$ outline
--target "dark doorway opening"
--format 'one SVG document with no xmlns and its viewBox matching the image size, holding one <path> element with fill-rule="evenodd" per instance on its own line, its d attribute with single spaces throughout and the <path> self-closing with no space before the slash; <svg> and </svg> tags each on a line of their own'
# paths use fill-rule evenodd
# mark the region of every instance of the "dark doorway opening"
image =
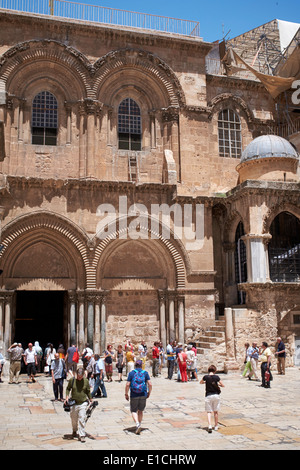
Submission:
<svg viewBox="0 0 300 470">
<path fill-rule="evenodd" d="M 14 327 L 14 341 L 22 343 L 23 348 L 27 348 L 29 341 L 33 344 L 37 340 L 43 349 L 50 343 L 57 349 L 60 344 L 66 345 L 65 341 L 67 340 L 66 335 L 67 328 L 64 328 L 64 318 L 65 292 L 61 291 L 17 291 L 16 296 L 16 311 Z"/>
</svg>

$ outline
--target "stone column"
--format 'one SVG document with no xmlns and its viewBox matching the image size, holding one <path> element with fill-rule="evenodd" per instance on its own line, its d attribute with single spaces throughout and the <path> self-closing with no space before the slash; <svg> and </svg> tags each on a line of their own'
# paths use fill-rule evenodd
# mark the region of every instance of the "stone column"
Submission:
<svg viewBox="0 0 300 470">
<path fill-rule="evenodd" d="M 87 316 L 87 343 L 89 343 L 91 348 L 93 349 L 94 333 L 94 312 L 95 308 L 94 301 L 95 300 L 94 295 L 88 294 Z"/>
<path fill-rule="evenodd" d="M 154 113 L 153 111 L 149 113 L 150 123 L 150 145 L 151 149 L 155 149 L 156 147 L 156 120 L 155 111 Z"/>
<path fill-rule="evenodd" d="M 10 156 L 10 147 L 12 138 L 11 135 L 13 116 L 13 101 L 12 97 L 7 99 L 6 108 L 6 137 L 5 142 L 2 143 L 5 145 L 4 151 L 3 158 L 9 156 Z M 2 160 L 0 157 L 0 161 Z"/>
<path fill-rule="evenodd" d="M 86 177 L 86 150 L 85 146 L 86 138 L 86 118 L 85 111 L 84 107 L 82 103 L 80 103 L 78 108 L 79 120 L 79 176 L 82 177 Z"/>
<path fill-rule="evenodd" d="M 11 293 L 5 293 L 4 296 L 4 346 L 3 344 L 4 350 L 5 354 L 7 350 L 11 343 L 11 314 L 12 298 L 13 294 Z"/>
<path fill-rule="evenodd" d="M 234 329 L 233 323 L 232 308 L 225 308 L 224 314 L 225 316 L 225 334 L 226 354 L 226 358 L 224 364 L 224 370 L 226 373 L 232 370 L 238 370 L 239 366 L 235 358 L 235 352 Z"/>
<path fill-rule="evenodd" d="M 257 235 L 249 234 L 244 236 L 240 238 L 245 242 L 246 246 L 247 260 L 247 270 L 248 282 L 253 283 L 265 283 L 269 278 L 268 256 L 267 245 L 266 241 L 270 241 L 269 240 L 271 236 L 269 234 Z"/>
<path fill-rule="evenodd" d="M 179 181 L 181 180 L 181 165 L 180 160 L 179 137 L 179 108 L 171 106 L 166 109 L 163 109 L 162 115 L 164 126 L 164 149 L 172 150 L 174 159 L 176 163 L 177 176 Z"/>
<path fill-rule="evenodd" d="M 95 176 L 94 166 L 95 162 L 94 156 L 95 144 L 95 104 L 90 100 L 86 102 L 86 111 L 87 133 L 87 162 L 86 169 L 88 177 Z"/>
<path fill-rule="evenodd" d="M 83 350 L 84 349 L 85 337 L 85 329 L 84 331 L 85 324 L 84 320 L 85 314 L 85 294 L 81 292 L 79 293 L 78 294 L 78 336 L 77 343 L 79 350 Z"/>
<path fill-rule="evenodd" d="M 107 109 L 107 144 L 108 146 L 112 146 L 113 144 L 112 125 L 113 109 L 113 108 L 111 108 L 111 107 Z"/>
<path fill-rule="evenodd" d="M 23 141 L 23 132 L 24 114 L 24 100 L 20 100 L 19 103 L 19 110 L 18 129 L 18 141 Z"/>
<path fill-rule="evenodd" d="M 68 337 L 70 344 L 74 344 L 77 342 L 76 339 L 77 334 L 76 329 L 76 293 L 72 291 L 73 292 L 69 292 L 69 326 Z"/>
<path fill-rule="evenodd" d="M 100 323 L 100 352 L 102 352 L 106 347 L 106 296 L 104 295 L 102 295 L 101 300 L 101 304 Z"/>
<path fill-rule="evenodd" d="M 4 348 L 4 341 L 3 343 L 4 337 L 4 301 L 4 297 L 5 296 L 1 295 L 0 300 L 0 347 Z"/>
<path fill-rule="evenodd" d="M 67 123 L 66 143 L 67 145 L 71 144 L 71 135 L 72 115 L 72 108 L 70 104 L 66 103 L 66 107 Z"/>
<path fill-rule="evenodd" d="M 94 353 L 96 354 L 100 354 L 101 350 L 101 296 L 97 295 L 95 297 L 95 314 L 94 335 L 94 339 L 93 343 L 94 347 Z"/>
<path fill-rule="evenodd" d="M 174 294 L 170 293 L 168 294 L 169 296 L 169 341 L 171 341 L 176 339 L 175 320 L 175 298 Z"/>
<path fill-rule="evenodd" d="M 166 296 L 165 292 L 159 291 L 159 295 L 160 315 L 160 338 L 164 348 L 166 348 L 167 335 L 166 334 Z"/>
<path fill-rule="evenodd" d="M 178 334 L 178 341 L 184 344 L 185 339 L 184 328 L 185 321 L 184 316 L 185 316 L 184 305 L 184 299 L 183 297 L 179 297 L 178 300 L 178 329 L 179 327 Z"/>
</svg>

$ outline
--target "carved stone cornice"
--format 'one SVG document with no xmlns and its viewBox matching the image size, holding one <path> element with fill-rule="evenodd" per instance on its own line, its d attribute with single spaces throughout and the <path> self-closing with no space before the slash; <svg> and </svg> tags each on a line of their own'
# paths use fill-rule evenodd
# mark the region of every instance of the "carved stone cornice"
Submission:
<svg viewBox="0 0 300 470">
<path fill-rule="evenodd" d="M 170 107 L 161 109 L 163 122 L 178 122 L 179 120 L 179 113 L 180 109 L 179 107 L 171 106 Z"/>
<path fill-rule="evenodd" d="M 169 193 L 173 201 L 177 193 L 177 185 L 164 183 L 145 183 L 137 184 L 133 182 L 107 181 L 85 178 L 69 178 L 63 179 L 30 177 L 16 176 L 9 175 L 5 177 L 6 185 L 7 188 L 19 188 L 23 189 L 36 187 L 39 188 L 53 188 L 57 190 L 70 189 L 77 189 L 90 191 L 93 190 L 97 191 L 98 190 L 112 192 L 116 192 L 121 194 L 144 193 L 151 192 L 152 194 L 156 192 L 159 194 L 163 193 L 167 194 Z"/>
<path fill-rule="evenodd" d="M 288 290 L 292 290 L 299 294 L 300 282 L 277 282 L 267 281 L 264 283 L 244 283 L 238 284 L 239 290 L 247 292 L 253 292 L 257 294 L 259 291 L 263 291 L 267 293 L 268 291 L 273 292 L 280 292 L 278 291 L 284 292 Z"/>
<path fill-rule="evenodd" d="M 104 104 L 97 100 L 87 98 L 85 100 L 78 102 L 78 110 L 81 115 L 85 114 L 87 115 L 100 114 L 102 110 Z"/>
</svg>

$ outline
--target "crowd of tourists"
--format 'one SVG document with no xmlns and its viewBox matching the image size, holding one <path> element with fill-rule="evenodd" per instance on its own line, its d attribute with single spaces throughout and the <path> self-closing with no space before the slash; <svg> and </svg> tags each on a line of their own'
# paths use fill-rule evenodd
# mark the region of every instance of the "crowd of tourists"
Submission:
<svg viewBox="0 0 300 470">
<path fill-rule="evenodd" d="M 251 346 L 248 342 L 245 345 L 245 358 L 244 362 L 245 366 L 241 377 L 246 377 L 251 381 L 253 377 L 257 381 L 262 381 L 261 386 L 265 388 L 271 388 L 270 383 L 273 379 L 273 376 L 271 370 L 271 362 L 272 352 L 267 342 L 262 342 L 262 346 L 258 347 L 257 342 L 252 342 Z M 277 361 L 277 370 L 279 375 L 285 375 L 285 363 L 286 355 L 285 346 L 281 338 L 277 337 L 275 354 Z M 261 380 L 259 377 L 258 366 L 260 360 Z"/>
<path fill-rule="evenodd" d="M 29 382 L 35 382 L 36 373 L 43 373 L 52 379 L 53 385 L 54 401 L 62 401 L 66 407 L 71 396 L 75 403 L 70 408 L 70 413 L 72 424 L 72 437 L 78 437 L 79 441 L 85 442 L 85 427 L 87 412 L 94 398 L 107 398 L 107 392 L 105 384 L 113 381 L 113 375 L 115 381 L 122 382 L 124 376 L 126 381 L 125 392 L 125 399 L 130 401 L 130 409 L 136 428 L 136 434 L 141 433 L 141 424 L 147 400 L 151 394 L 152 386 L 149 371 L 154 379 L 162 374 L 163 367 L 167 370 L 166 379 L 170 380 L 174 378 L 179 382 L 185 383 L 194 380 L 198 380 L 197 357 L 197 349 L 195 343 L 183 344 L 176 341 L 170 341 L 165 349 L 161 341 L 156 341 L 149 349 L 143 339 L 136 347 L 128 339 L 124 345 L 120 344 L 115 348 L 110 343 L 101 354 L 95 354 L 89 344 L 85 344 L 84 348 L 81 352 L 75 344 L 71 344 L 66 351 L 61 344 L 56 350 L 50 342 L 44 351 L 36 340 L 34 345 L 30 342 L 25 350 L 20 343 L 13 343 L 8 350 L 10 359 L 9 384 L 19 383 L 19 377 L 23 363 L 26 368 Z M 270 383 L 273 379 L 271 371 L 271 350 L 267 343 L 263 342 L 259 348 L 256 342 L 245 343 L 245 365 L 241 376 L 259 381 L 258 364 L 260 360 L 262 387 L 270 388 Z M 214 429 L 218 430 L 218 413 L 220 405 L 220 387 L 225 387 L 217 373 L 217 368 L 212 364 L 208 369 L 208 373 L 201 378 L 200 384 L 205 384 L 205 408 L 208 418 L 208 432 L 212 432 L 212 416 L 214 416 Z M 279 374 L 285 374 L 285 359 L 286 355 L 285 346 L 281 338 L 277 338 L 275 355 Z M 5 360 L 0 352 L 1 371 Z M 68 381 L 64 397 L 64 379 Z"/>
</svg>

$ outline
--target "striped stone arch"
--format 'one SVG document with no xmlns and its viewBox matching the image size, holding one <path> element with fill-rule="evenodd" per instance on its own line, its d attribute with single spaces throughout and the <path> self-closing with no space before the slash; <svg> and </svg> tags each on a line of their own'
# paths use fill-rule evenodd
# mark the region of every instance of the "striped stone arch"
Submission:
<svg viewBox="0 0 300 470">
<path fill-rule="evenodd" d="M 244 114 L 247 120 L 248 124 L 253 123 L 254 121 L 254 116 L 252 111 L 245 100 L 238 96 L 231 93 L 223 93 L 214 97 L 208 105 L 208 109 L 209 111 L 208 115 L 208 119 L 211 120 L 214 113 L 219 111 L 228 105 L 237 109 L 241 110 Z"/>
<path fill-rule="evenodd" d="M 270 230 L 270 227 L 273 221 L 280 213 L 285 212 L 289 213 L 294 216 L 300 220 L 300 209 L 298 204 L 296 202 L 295 204 L 288 202 L 283 201 L 275 204 L 271 207 L 270 207 L 265 216 L 262 223 L 262 233 L 264 234 L 268 234 Z"/>
<path fill-rule="evenodd" d="M 2 259 L 3 265 L 7 265 L 9 271 L 9 259 L 11 252 L 14 248 L 14 244 L 24 236 L 28 236 L 30 232 L 35 233 L 39 231 L 45 230 L 57 237 L 57 236 L 69 243 L 70 248 L 74 255 L 75 264 L 80 264 L 83 276 L 82 282 L 86 283 L 86 277 L 89 267 L 88 238 L 82 230 L 70 221 L 52 212 L 35 212 L 17 218 L 3 227 L 2 236 L 2 244 L 4 247 L 0 255 Z"/>
<path fill-rule="evenodd" d="M 186 269 L 184 256 L 182 255 L 183 247 L 178 247 L 179 243 L 172 238 L 168 239 L 164 238 L 161 234 L 155 232 L 146 224 L 140 227 L 140 232 L 147 235 L 151 241 L 151 233 L 170 256 L 174 264 L 176 276 L 176 288 L 181 289 L 185 288 L 186 282 Z M 111 231 L 109 235 L 103 239 L 100 239 L 96 245 L 92 265 L 93 269 L 90 271 L 96 276 L 98 267 L 102 256 L 108 245 L 117 239 L 122 239 L 127 233 L 127 227 L 120 229 L 116 229 L 115 231 Z M 96 279 L 89 279 L 87 276 L 87 288 L 93 289 L 96 284 Z"/>
<path fill-rule="evenodd" d="M 32 63 L 40 62 L 44 62 L 46 69 L 49 63 L 54 63 L 60 65 L 72 75 L 73 84 L 77 83 L 87 97 L 91 96 L 90 71 L 92 65 L 84 55 L 74 48 L 55 40 L 30 40 L 18 44 L 11 48 L 2 55 L 0 61 L 0 80 L 7 86 L 14 79 L 17 72 Z M 25 79 L 20 76 L 13 85 L 19 89 L 23 84 L 18 82 Z"/>
<path fill-rule="evenodd" d="M 129 48 L 126 48 L 110 52 L 96 61 L 93 65 L 94 71 L 94 83 L 95 93 L 98 95 L 102 83 L 114 72 L 122 68 L 133 68 L 138 71 L 139 70 L 151 77 L 158 83 L 162 85 L 168 97 L 168 106 L 172 106 L 177 107 L 185 105 L 185 96 L 179 81 L 177 77 L 170 67 L 161 59 L 157 56 L 144 50 L 137 50 Z"/>
<path fill-rule="evenodd" d="M 224 227 L 224 241 L 233 243 L 235 239 L 236 230 L 238 226 L 239 222 L 242 222 L 244 227 L 245 233 L 249 233 L 248 221 L 245 221 L 241 213 L 236 210 L 231 213 L 230 213 L 225 222 Z"/>
</svg>

